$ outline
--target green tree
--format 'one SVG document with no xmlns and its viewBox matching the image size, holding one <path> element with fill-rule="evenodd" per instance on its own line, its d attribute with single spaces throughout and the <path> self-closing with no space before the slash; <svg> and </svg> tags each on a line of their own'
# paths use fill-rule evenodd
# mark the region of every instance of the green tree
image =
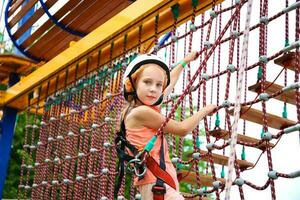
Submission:
<svg viewBox="0 0 300 200">
<path fill-rule="evenodd" d="M 24 112 L 19 114 L 18 114 L 17 118 L 16 123 L 11 150 L 9 165 L 3 193 L 3 198 L 17 198 L 18 194 L 18 187 L 20 179 L 20 171 L 21 167 L 22 157 L 24 157 L 27 163 L 29 161 L 29 157 L 27 153 L 23 150 L 24 139 L 27 114 Z M 34 115 L 30 113 L 29 118 L 29 123 L 32 124 L 34 120 Z M 39 122 L 40 118 L 40 117 L 36 118 Z"/>
</svg>

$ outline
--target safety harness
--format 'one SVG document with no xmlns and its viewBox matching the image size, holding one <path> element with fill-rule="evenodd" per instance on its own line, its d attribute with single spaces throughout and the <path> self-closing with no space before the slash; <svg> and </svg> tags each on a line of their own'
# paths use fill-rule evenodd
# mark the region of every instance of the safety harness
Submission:
<svg viewBox="0 0 300 200">
<path fill-rule="evenodd" d="M 116 196 L 120 188 L 124 174 L 125 166 L 126 161 L 127 165 L 126 167 L 130 173 L 134 173 L 140 181 L 144 176 L 147 169 L 151 171 L 153 175 L 157 178 L 156 184 L 152 187 L 153 197 L 154 200 L 164 200 L 164 196 L 166 192 L 165 183 L 176 190 L 176 186 L 174 181 L 172 177 L 165 171 L 166 169 L 164 154 L 163 135 L 161 133 L 162 140 L 160 150 L 160 163 L 158 164 L 153 157 L 149 155 L 149 153 L 153 147 L 156 140 L 158 136 L 155 136 L 148 142 L 143 151 L 140 151 L 126 139 L 126 130 L 124 120 L 122 120 L 120 130 L 117 134 L 115 141 L 115 145 L 117 153 L 119 160 L 117 181 L 116 182 L 114 194 Z M 130 153 L 127 152 L 130 151 Z"/>
</svg>

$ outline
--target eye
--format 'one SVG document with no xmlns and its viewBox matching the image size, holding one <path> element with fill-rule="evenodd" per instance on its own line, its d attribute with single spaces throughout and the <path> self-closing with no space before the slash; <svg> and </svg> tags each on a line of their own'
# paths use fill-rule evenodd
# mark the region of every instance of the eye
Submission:
<svg viewBox="0 0 300 200">
<path fill-rule="evenodd" d="M 152 83 L 151 82 L 150 80 L 144 80 L 144 83 L 148 85 Z"/>
<path fill-rule="evenodd" d="M 163 86 L 162 83 L 157 83 L 157 87 L 162 87 Z"/>
</svg>

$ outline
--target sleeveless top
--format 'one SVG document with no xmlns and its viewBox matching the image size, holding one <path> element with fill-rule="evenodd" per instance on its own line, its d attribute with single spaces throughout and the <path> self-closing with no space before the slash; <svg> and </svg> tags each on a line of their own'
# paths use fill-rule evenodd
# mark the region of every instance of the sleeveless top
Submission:
<svg viewBox="0 0 300 200">
<path fill-rule="evenodd" d="M 150 139 L 156 134 L 156 131 L 152 129 L 145 127 L 144 128 L 134 129 L 132 129 L 126 128 L 126 139 L 139 150 L 142 150 Z M 164 144 L 164 151 L 166 170 L 169 173 L 173 179 L 176 185 L 176 189 L 178 190 L 179 188 L 179 184 L 178 182 L 176 170 L 173 165 L 170 159 L 169 155 L 167 142 L 164 136 L 163 146 Z M 140 186 L 142 185 L 155 183 L 157 179 L 151 172 L 150 170 L 147 170 L 143 179 L 139 180 L 138 181 L 138 177 L 134 177 L 134 185 L 136 186 Z M 149 154 L 153 157 L 159 165 L 160 153 L 161 140 L 162 138 L 160 135 L 157 139 L 153 148 L 150 152 Z M 158 112 L 160 110 L 156 107 L 150 107 L 152 108 Z"/>
</svg>

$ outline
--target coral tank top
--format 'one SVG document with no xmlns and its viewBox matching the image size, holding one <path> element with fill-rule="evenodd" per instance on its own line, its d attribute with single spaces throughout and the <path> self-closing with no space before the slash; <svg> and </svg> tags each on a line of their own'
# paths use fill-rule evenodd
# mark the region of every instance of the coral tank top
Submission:
<svg viewBox="0 0 300 200">
<path fill-rule="evenodd" d="M 142 150 L 148 142 L 156 133 L 156 131 L 152 129 L 145 127 L 144 128 L 136 129 L 130 129 L 126 128 L 126 136 L 127 140 L 139 150 Z M 164 151 L 166 170 L 171 176 L 173 179 L 176 185 L 176 186 L 177 191 L 179 187 L 176 170 L 173 165 L 169 157 L 168 146 L 166 140 L 164 136 L 163 146 L 164 144 Z M 147 170 L 143 179 L 139 180 L 138 181 L 138 177 L 134 177 L 134 185 L 136 186 L 140 186 L 142 185 L 155 183 L 157 179 L 151 172 L 150 170 Z M 159 136 L 156 141 L 154 146 L 150 153 L 150 154 L 155 160 L 159 165 L 160 155 L 160 147 L 162 138 L 163 137 Z M 154 107 L 150 107 L 152 108 L 159 112 L 158 108 Z"/>
</svg>

